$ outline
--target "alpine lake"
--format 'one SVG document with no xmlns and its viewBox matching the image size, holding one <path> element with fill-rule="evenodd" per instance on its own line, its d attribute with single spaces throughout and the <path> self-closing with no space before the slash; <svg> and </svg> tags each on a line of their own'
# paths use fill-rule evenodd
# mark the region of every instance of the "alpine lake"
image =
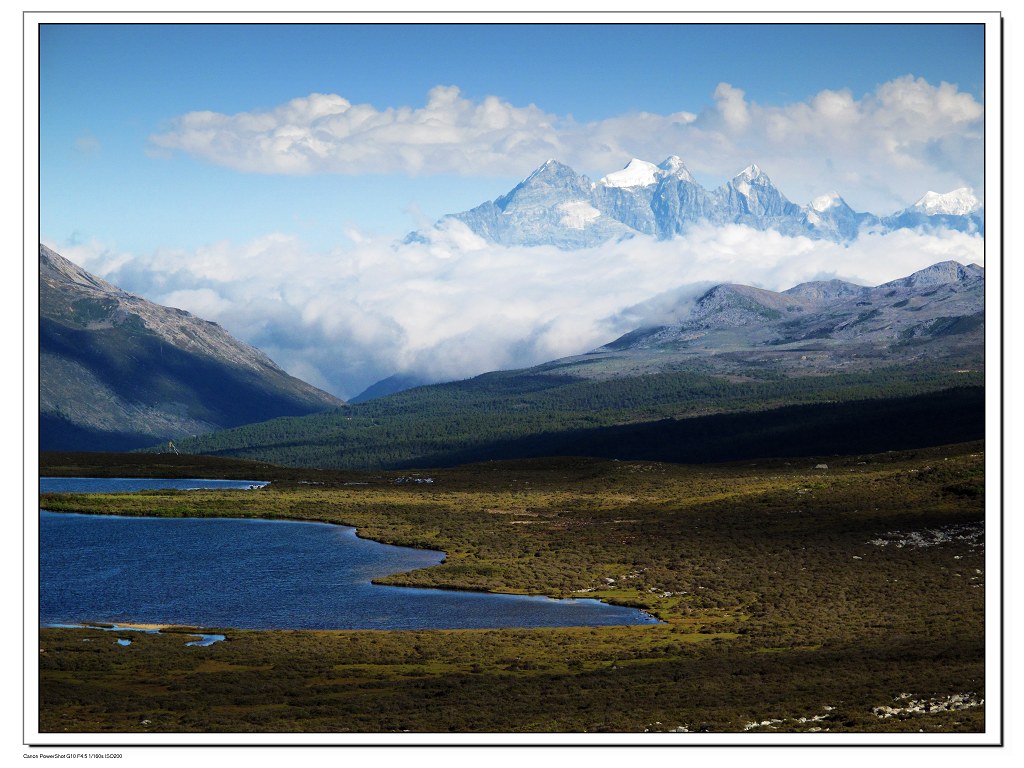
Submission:
<svg viewBox="0 0 1024 768">
<path fill-rule="evenodd" d="M 76 621 L 229 627 L 243 629 L 447 629 L 623 625 L 656 622 L 648 613 L 591 599 L 559 600 L 538 596 L 398 587 L 373 584 L 373 579 L 441 564 L 444 552 L 387 545 L 357 537 L 354 527 L 294 521 L 254 519 L 131 517 L 58 513 L 40 510 L 40 621 L 44 624 L 65 624 Z M 267 483 L 258 481 L 121 478 L 40 478 L 40 492 L 95 493 L 171 490 L 183 491 L 240 489 L 257 495 Z"/>
</svg>

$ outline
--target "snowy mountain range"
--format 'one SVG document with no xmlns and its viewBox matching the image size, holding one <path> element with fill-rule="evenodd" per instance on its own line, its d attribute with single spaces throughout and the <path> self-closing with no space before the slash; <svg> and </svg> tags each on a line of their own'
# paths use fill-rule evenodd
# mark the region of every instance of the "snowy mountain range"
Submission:
<svg viewBox="0 0 1024 768">
<path fill-rule="evenodd" d="M 718 226 L 739 224 L 760 230 L 774 230 L 784 234 L 846 243 L 869 231 L 884 233 L 898 229 L 949 230 L 984 234 L 984 213 L 981 203 L 967 187 L 943 194 L 929 192 L 912 206 L 884 217 L 854 210 L 835 192 L 817 197 L 805 206 L 789 201 L 760 167 L 753 163 L 720 187 L 710 191 L 697 182 L 679 157 L 671 156 L 658 165 L 634 158 L 625 167 L 594 182 L 565 165 L 549 159 L 507 194 L 467 211 L 447 215 L 434 226 L 441 229 L 450 220 L 460 221 L 485 240 L 507 246 L 553 245 L 565 249 L 583 248 L 644 234 L 664 241 L 684 232 L 692 224 L 703 222 Z M 414 231 L 405 242 L 427 241 L 429 234 Z"/>
</svg>

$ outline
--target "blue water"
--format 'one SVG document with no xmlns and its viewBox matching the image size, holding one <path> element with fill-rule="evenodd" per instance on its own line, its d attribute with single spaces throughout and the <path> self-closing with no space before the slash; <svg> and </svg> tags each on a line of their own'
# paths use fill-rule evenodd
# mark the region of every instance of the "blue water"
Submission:
<svg viewBox="0 0 1024 768">
<path fill-rule="evenodd" d="M 400 629 L 589 626 L 651 623 L 655 620 L 638 610 L 611 606 L 595 600 L 554 600 L 550 598 L 381 586 L 369 583 L 374 578 L 438 564 L 445 558 L 441 552 L 395 547 L 357 538 L 353 528 L 314 523 L 244 519 L 146 518 L 40 512 L 40 622 L 45 624 L 90 622 L 175 624 L 261 629 Z M 110 481 L 88 480 L 92 490 L 108 490 L 97 486 Z"/>
<path fill-rule="evenodd" d="M 221 641 L 225 640 L 225 635 L 219 634 L 205 634 L 200 636 L 200 640 L 188 642 L 184 645 L 189 646 L 207 647 Z"/>
</svg>

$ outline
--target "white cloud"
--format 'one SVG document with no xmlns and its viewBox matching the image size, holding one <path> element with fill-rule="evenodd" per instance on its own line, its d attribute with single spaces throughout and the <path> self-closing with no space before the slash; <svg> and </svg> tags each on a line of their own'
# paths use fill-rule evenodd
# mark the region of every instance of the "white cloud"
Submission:
<svg viewBox="0 0 1024 768">
<path fill-rule="evenodd" d="M 399 107 L 380 110 L 368 104 L 354 105 L 340 95 L 315 93 L 296 99 L 269 111 L 225 115 L 206 111 L 189 113 L 176 119 L 169 131 L 152 137 L 153 144 L 164 150 L 178 150 L 240 171 L 281 174 L 450 173 L 472 174 L 482 167 L 488 173 L 518 173 L 521 169 L 513 158 L 517 154 L 550 156 L 561 151 L 553 117 L 534 106 L 517 107 L 491 96 L 476 104 L 462 97 L 455 86 L 437 86 L 429 92 L 423 108 Z"/>
<path fill-rule="evenodd" d="M 682 150 L 694 155 L 693 167 L 707 174 L 725 174 L 724 162 L 736 168 L 755 160 L 791 199 L 800 203 L 835 187 L 855 209 L 887 214 L 916 200 L 929 188 L 948 190 L 964 185 L 981 189 L 983 106 L 970 95 L 945 82 L 935 86 L 909 75 L 879 85 L 874 91 L 857 100 L 848 90 L 823 90 L 807 101 L 775 107 L 748 102 L 743 92 L 725 84 L 718 86 L 715 105 L 703 111 L 692 125 Z M 704 143 L 715 145 L 714 162 L 697 161 Z"/>
<path fill-rule="evenodd" d="M 403 245 L 366 238 L 343 250 L 313 251 L 297 239 L 275 235 L 240 244 L 219 243 L 190 252 L 125 255 L 93 244 L 54 248 L 93 273 L 153 301 L 183 308 L 220 324 L 240 338 L 260 348 L 289 372 L 344 397 L 351 397 L 376 380 L 402 371 L 439 379 L 461 378 L 500 368 L 522 367 L 595 348 L 638 326 L 675 317 L 699 288 L 711 282 L 738 282 L 778 290 L 809 280 L 836 277 L 874 286 L 945 259 L 982 263 L 983 240 L 959 233 L 924 235 L 905 230 L 882 236 L 866 236 L 847 246 L 737 227 L 698 227 L 683 238 L 659 242 L 644 237 L 572 253 L 550 248 L 508 248 L 487 245 L 456 221 L 430 243 Z"/>
<path fill-rule="evenodd" d="M 715 110 L 722 119 L 725 129 L 731 133 L 738 133 L 748 128 L 751 121 L 750 110 L 745 100 L 745 92 L 724 82 L 718 85 L 714 94 L 716 105 Z"/>
<path fill-rule="evenodd" d="M 206 288 L 172 291 L 163 298 L 163 304 L 179 308 L 187 305 L 192 313 L 203 318 L 218 316 L 230 310 L 230 302 L 213 289 Z"/>
<path fill-rule="evenodd" d="M 401 174 L 523 175 L 552 156 L 588 174 L 605 175 L 635 156 L 657 162 L 671 154 L 680 154 L 692 169 L 717 185 L 753 161 L 764 167 L 791 199 L 800 203 L 836 187 L 855 208 L 885 215 L 916 200 L 927 189 L 949 190 L 963 185 L 981 189 L 982 106 L 973 96 L 946 82 L 935 85 L 909 75 L 878 85 L 874 91 L 857 99 L 849 90 L 824 90 L 805 101 L 776 106 L 750 102 L 743 90 L 728 83 L 718 84 L 712 102 L 696 113 L 681 111 L 672 114 L 632 113 L 583 124 L 567 116 L 550 115 L 534 105 L 518 106 L 492 96 L 476 103 L 464 97 L 456 86 L 437 86 L 429 92 L 424 107 L 378 107 L 351 103 L 340 95 L 313 93 L 266 111 L 228 115 L 197 111 L 176 118 L 166 132 L 150 137 L 154 151 L 179 151 L 241 171 L 272 174 Z"/>
<path fill-rule="evenodd" d="M 75 150 L 83 155 L 90 156 L 94 156 L 99 154 L 101 150 L 101 145 L 99 140 L 92 134 L 86 134 L 75 138 L 74 143 Z"/>
</svg>

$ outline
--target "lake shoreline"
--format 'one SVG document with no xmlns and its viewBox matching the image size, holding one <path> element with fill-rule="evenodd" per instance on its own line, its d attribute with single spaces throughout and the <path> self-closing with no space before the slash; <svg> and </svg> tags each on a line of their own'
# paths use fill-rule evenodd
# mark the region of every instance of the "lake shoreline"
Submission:
<svg viewBox="0 0 1024 768">
<path fill-rule="evenodd" d="M 350 531 L 354 538 L 374 544 L 413 550 L 442 557 L 439 562 L 423 567 L 405 571 L 401 570 L 369 579 L 369 584 L 376 588 L 387 587 L 403 590 L 420 589 L 436 593 L 462 594 L 506 598 L 540 599 L 561 602 L 566 601 L 578 604 L 599 603 L 610 608 L 635 612 L 637 620 L 629 622 L 598 622 L 591 624 L 523 625 L 508 626 L 499 624 L 485 627 L 406 627 L 386 628 L 364 627 L 339 627 L 335 628 L 278 626 L 270 627 L 248 627 L 218 624 L 218 629 L 236 631 L 402 631 L 411 629 L 430 631 L 441 629 L 454 631 L 484 629 L 530 629 L 545 626 L 553 627 L 592 626 L 651 626 L 664 623 L 662 619 L 637 605 L 625 605 L 610 599 L 588 596 L 567 595 L 541 591 L 501 591 L 464 585 L 424 585 L 413 583 L 395 583 L 388 580 L 428 570 L 444 564 L 449 556 L 444 550 L 412 546 L 367 535 L 348 521 L 311 519 L 307 516 L 276 514 L 222 516 L 214 514 L 161 514 L 154 512 L 137 511 L 113 513 L 98 509 L 51 509 L 42 507 L 43 499 L 57 495 L 63 498 L 70 496 L 89 498 L 93 494 L 62 492 L 58 494 L 48 492 L 41 495 L 40 511 L 58 515 L 86 515 L 94 517 L 133 519 L 187 519 L 198 520 L 282 522 L 329 525 Z M 116 621 L 118 626 L 156 629 L 195 626 L 163 623 Z M 248 493 L 258 493 L 261 489 L 244 488 L 218 489 L 170 489 L 176 494 L 215 490 L 222 492 L 244 491 Z M 141 494 L 137 490 L 100 495 L 133 497 Z M 141 495 L 152 497 L 153 491 L 142 491 Z M 111 621 L 82 623 L 107 624 Z"/>
</svg>

